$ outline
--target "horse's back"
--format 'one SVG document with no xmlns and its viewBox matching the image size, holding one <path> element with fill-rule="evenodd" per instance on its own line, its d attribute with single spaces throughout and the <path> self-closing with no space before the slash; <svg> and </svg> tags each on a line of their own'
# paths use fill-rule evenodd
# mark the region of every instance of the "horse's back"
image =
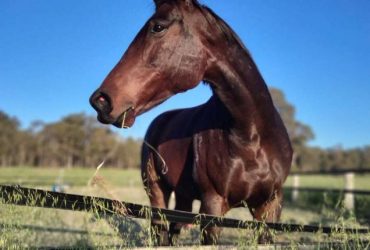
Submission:
<svg viewBox="0 0 370 250">
<path fill-rule="evenodd" d="M 228 128 L 231 117 L 226 109 L 220 101 L 217 96 L 213 96 L 205 103 L 196 107 L 174 110 L 165 112 L 156 117 L 151 124 L 148 129 L 145 136 L 145 140 L 156 147 L 162 143 L 171 140 L 192 137 L 193 135 L 202 131 L 213 129 L 223 129 Z"/>
</svg>

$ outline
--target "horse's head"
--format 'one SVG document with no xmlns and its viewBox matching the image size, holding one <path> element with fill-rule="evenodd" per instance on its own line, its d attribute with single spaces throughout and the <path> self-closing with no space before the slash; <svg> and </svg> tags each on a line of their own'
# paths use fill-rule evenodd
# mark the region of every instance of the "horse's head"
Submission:
<svg viewBox="0 0 370 250">
<path fill-rule="evenodd" d="M 204 44 L 206 39 L 201 34 L 210 29 L 210 24 L 206 19 L 200 5 L 194 0 L 155 0 L 156 11 L 140 31 L 118 63 L 109 74 L 101 85 L 90 98 L 90 103 L 98 113 L 98 118 L 100 122 L 121 127 L 130 127 L 134 123 L 135 117 L 157 105 L 173 95 L 195 87 L 203 78 L 209 60 L 207 48 Z"/>
</svg>

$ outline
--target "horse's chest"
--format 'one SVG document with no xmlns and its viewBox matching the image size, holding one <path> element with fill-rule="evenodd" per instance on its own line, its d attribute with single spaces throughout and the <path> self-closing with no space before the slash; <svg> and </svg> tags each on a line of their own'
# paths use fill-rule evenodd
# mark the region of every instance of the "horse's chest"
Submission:
<svg viewBox="0 0 370 250">
<path fill-rule="evenodd" d="M 195 181 L 199 186 L 201 190 L 205 191 L 213 190 L 235 202 L 246 199 L 262 186 L 266 188 L 268 193 L 273 184 L 269 175 L 269 166 L 267 158 L 264 154 L 262 149 L 257 147 L 253 148 L 249 148 L 238 145 L 231 141 L 226 133 L 220 130 L 194 135 L 193 142 L 194 161 L 193 168 L 193 177 Z"/>
</svg>

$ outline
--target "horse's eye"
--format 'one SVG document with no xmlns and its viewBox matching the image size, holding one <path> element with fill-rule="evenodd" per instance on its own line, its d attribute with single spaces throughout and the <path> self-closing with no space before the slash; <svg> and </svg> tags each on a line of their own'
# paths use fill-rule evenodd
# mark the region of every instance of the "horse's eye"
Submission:
<svg viewBox="0 0 370 250">
<path fill-rule="evenodd" d="M 151 32 L 154 33 L 160 33 L 164 31 L 165 29 L 166 31 L 166 27 L 162 25 L 158 24 L 155 24 L 152 28 Z"/>
</svg>

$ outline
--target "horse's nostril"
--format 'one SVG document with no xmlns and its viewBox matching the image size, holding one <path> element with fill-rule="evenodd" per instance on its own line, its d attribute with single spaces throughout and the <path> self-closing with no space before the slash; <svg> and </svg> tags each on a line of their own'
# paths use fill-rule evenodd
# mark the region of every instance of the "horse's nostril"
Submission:
<svg viewBox="0 0 370 250">
<path fill-rule="evenodd" d="M 108 114 L 112 111 L 112 108 L 109 96 L 104 93 L 100 92 L 95 92 L 91 98 L 90 100 L 92 105 L 98 112 L 102 112 Z"/>
<path fill-rule="evenodd" d="M 102 97 L 101 95 L 98 99 L 98 101 L 102 103 L 107 101 L 106 100 L 103 96 Z"/>
</svg>

